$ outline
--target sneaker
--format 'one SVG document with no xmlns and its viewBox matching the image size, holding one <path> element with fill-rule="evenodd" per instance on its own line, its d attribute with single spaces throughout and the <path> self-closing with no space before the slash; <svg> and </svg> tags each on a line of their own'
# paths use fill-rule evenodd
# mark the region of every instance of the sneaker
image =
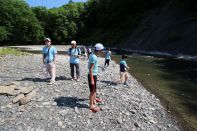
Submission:
<svg viewBox="0 0 197 131">
<path fill-rule="evenodd" d="M 129 86 L 128 85 L 125 81 L 123 85 L 125 86 Z"/>
<path fill-rule="evenodd" d="M 50 85 L 51 85 L 55 83 L 55 81 L 51 81 L 47 84 Z"/>
<path fill-rule="evenodd" d="M 71 78 L 71 82 L 72 81 L 75 79 Z"/>
<path fill-rule="evenodd" d="M 77 79 L 75 80 L 78 82 L 81 80 Z"/>
</svg>

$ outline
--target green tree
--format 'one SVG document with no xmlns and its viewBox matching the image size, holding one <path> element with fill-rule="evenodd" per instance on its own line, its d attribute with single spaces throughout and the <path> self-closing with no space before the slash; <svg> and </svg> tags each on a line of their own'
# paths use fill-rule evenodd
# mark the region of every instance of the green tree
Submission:
<svg viewBox="0 0 197 131">
<path fill-rule="evenodd" d="M 0 26 L 0 41 L 4 41 L 7 40 L 8 36 L 9 36 L 9 32 L 7 31 L 6 27 L 2 26 Z"/>
<path fill-rule="evenodd" d="M 4 38 L 4 41 L 12 43 L 31 43 L 29 42 L 35 43 L 39 42 L 42 37 L 43 39 L 43 30 L 41 26 L 39 21 L 36 19 L 35 15 L 27 4 L 22 0 L 0 0 L 0 11 L 1 9 L 0 16 L 0 26 L 4 28 L 0 29 L 5 31 L 3 32 L 7 32 L 6 35 L 7 33 L 6 37 L 1 35 L 1 38 Z"/>
<path fill-rule="evenodd" d="M 69 0 L 69 4 L 73 3 L 73 0 Z"/>
</svg>

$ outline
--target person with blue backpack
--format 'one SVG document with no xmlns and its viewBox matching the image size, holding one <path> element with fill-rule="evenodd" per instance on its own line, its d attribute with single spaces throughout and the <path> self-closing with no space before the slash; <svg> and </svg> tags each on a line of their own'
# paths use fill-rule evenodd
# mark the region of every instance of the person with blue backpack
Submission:
<svg viewBox="0 0 197 131">
<path fill-rule="evenodd" d="M 80 48 L 77 47 L 77 45 L 76 41 L 72 40 L 74 41 L 71 41 L 71 48 L 69 48 L 68 53 L 68 54 L 70 57 L 70 64 L 71 74 L 71 78 L 72 82 L 74 80 L 79 81 L 80 77 L 80 73 L 79 60 L 79 56 L 81 55 L 81 51 Z M 76 80 L 75 78 L 74 71 L 74 67 L 76 71 Z"/>
</svg>

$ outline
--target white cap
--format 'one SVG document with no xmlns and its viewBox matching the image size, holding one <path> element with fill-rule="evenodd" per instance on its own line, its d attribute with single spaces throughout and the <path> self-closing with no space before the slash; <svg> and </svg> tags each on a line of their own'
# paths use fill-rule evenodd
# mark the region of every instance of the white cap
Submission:
<svg viewBox="0 0 197 131">
<path fill-rule="evenodd" d="M 72 43 L 70 44 L 76 44 L 76 41 L 74 40 L 70 42 Z"/>
<path fill-rule="evenodd" d="M 95 50 L 99 51 L 104 49 L 104 47 L 101 43 L 97 43 L 95 46 Z"/>
<path fill-rule="evenodd" d="M 44 42 L 45 41 L 51 41 L 51 39 L 49 38 L 45 38 Z"/>
</svg>

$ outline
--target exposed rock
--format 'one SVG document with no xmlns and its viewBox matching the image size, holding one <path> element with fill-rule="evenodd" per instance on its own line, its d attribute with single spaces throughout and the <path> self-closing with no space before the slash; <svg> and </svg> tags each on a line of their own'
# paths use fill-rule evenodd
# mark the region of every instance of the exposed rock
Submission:
<svg viewBox="0 0 197 131">
<path fill-rule="evenodd" d="M 13 83 L 12 81 L 10 85 L 14 85 L 19 86 L 22 84 L 18 81 L 13 81 Z"/>
<path fill-rule="evenodd" d="M 30 86 L 31 87 L 24 87 L 20 90 L 22 94 L 26 94 L 25 95 L 31 92 L 34 88 Z"/>
<path fill-rule="evenodd" d="M 31 99 L 27 97 L 22 97 L 24 98 L 20 99 L 20 105 L 24 105 L 30 102 L 31 100 Z"/>
<path fill-rule="evenodd" d="M 59 127 L 62 127 L 63 123 L 62 121 L 59 121 L 58 124 Z"/>
<path fill-rule="evenodd" d="M 14 98 L 12 102 L 15 103 L 19 102 L 24 96 L 25 98 L 24 94 L 20 94 L 18 95 Z"/>
<path fill-rule="evenodd" d="M 140 126 L 140 124 L 136 122 L 134 124 L 138 129 Z"/>
<path fill-rule="evenodd" d="M 75 107 L 75 111 L 78 115 L 79 113 L 79 111 L 77 107 Z"/>
<path fill-rule="evenodd" d="M 103 101 L 101 104 L 97 103 L 97 105 L 103 110 L 93 114 L 89 109 L 89 94 L 90 92 L 88 87 L 87 72 L 88 72 L 87 65 L 88 61 L 86 60 L 80 62 L 81 74 L 82 75 L 79 82 L 69 80 L 70 76 L 69 58 L 66 56 L 58 56 L 57 63 L 57 72 L 56 85 L 47 86 L 47 81 L 39 70 L 42 66 L 41 59 L 41 55 L 33 55 L 31 56 L 6 56 L 6 59 L 0 62 L 0 67 L 4 67 L 7 69 L 0 71 L 0 76 L 8 76 L 6 77 L 1 77 L 0 84 L 5 85 L 16 78 L 21 82 L 16 85 L 4 86 L 9 90 L 19 91 L 23 90 L 26 96 L 19 100 L 20 106 L 9 102 L 14 99 L 20 96 L 14 97 L 12 96 L 0 95 L 0 129 L 5 130 L 47 130 L 45 131 L 52 130 L 90 130 L 94 131 L 99 130 L 112 130 L 116 131 L 121 130 L 169 130 L 178 131 L 180 130 L 175 119 L 170 116 L 170 115 L 160 103 L 156 97 L 151 95 L 136 79 L 129 75 L 128 84 L 133 88 L 124 88 L 122 84 L 116 85 L 111 82 L 119 78 L 119 69 L 118 65 L 111 61 L 109 66 L 105 71 L 99 70 L 99 80 L 97 83 L 97 97 L 101 97 Z M 36 88 L 25 92 L 25 88 L 29 88 L 31 86 Z M 104 62 L 104 59 L 98 57 L 100 63 Z M 16 73 L 20 71 L 20 75 Z M 106 85 L 110 83 L 110 87 Z M 26 86 L 24 88 L 20 85 Z"/>
<path fill-rule="evenodd" d="M 27 93 L 26 97 L 28 97 L 30 99 L 34 98 L 36 95 L 36 90 L 31 91 L 28 95 Z"/>
<path fill-rule="evenodd" d="M 43 102 L 42 105 L 45 106 L 51 105 L 51 102 Z"/>
<path fill-rule="evenodd" d="M 8 108 L 12 108 L 12 105 L 14 104 L 11 103 L 6 106 Z"/>
<path fill-rule="evenodd" d="M 14 92 L 14 87 L 6 86 L 0 86 L 0 95 L 7 94 L 12 94 L 13 90 Z"/>
<path fill-rule="evenodd" d="M 53 102 L 52 104 L 53 106 L 57 106 L 57 102 Z"/>
</svg>

